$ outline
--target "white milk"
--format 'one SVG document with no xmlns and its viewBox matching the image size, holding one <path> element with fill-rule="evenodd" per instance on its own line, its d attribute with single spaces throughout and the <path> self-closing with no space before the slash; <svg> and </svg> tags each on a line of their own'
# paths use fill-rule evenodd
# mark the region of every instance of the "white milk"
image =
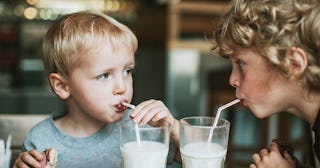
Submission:
<svg viewBox="0 0 320 168">
<path fill-rule="evenodd" d="M 153 141 L 141 141 L 141 145 L 138 145 L 136 141 L 132 141 L 134 142 L 129 142 L 125 144 L 121 148 L 122 155 L 124 160 L 124 168 L 164 168 L 166 167 L 166 163 L 168 152 L 168 148 L 165 144 Z"/>
<path fill-rule="evenodd" d="M 180 148 L 182 156 L 183 164 L 183 168 L 223 168 L 224 166 L 224 162 L 227 151 L 224 147 L 218 144 L 214 143 L 200 142 L 195 142 L 197 143 L 192 143 L 185 145 L 181 150 Z"/>
</svg>

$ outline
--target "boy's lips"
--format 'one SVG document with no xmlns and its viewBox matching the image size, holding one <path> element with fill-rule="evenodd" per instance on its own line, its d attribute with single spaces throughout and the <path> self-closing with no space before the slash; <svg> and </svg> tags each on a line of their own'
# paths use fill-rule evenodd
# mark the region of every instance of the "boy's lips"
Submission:
<svg viewBox="0 0 320 168">
<path fill-rule="evenodd" d="M 125 110 L 127 107 L 123 105 L 120 103 L 116 105 L 116 108 L 121 111 Z"/>
<path fill-rule="evenodd" d="M 246 107 L 247 105 L 245 101 L 243 100 L 245 99 L 241 99 L 241 104 Z"/>
<path fill-rule="evenodd" d="M 128 102 L 126 101 L 121 101 L 120 103 L 116 105 L 116 107 L 119 111 L 123 111 L 128 108 L 121 103 L 124 102 Z"/>
</svg>

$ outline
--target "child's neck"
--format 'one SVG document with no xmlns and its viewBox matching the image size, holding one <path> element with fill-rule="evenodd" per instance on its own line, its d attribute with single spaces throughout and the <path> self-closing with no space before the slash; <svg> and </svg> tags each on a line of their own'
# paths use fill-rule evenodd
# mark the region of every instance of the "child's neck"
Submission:
<svg viewBox="0 0 320 168">
<path fill-rule="evenodd" d="M 315 121 L 317 116 L 320 109 L 320 94 L 316 93 L 317 94 L 310 94 L 307 100 L 305 99 L 302 100 L 307 102 L 303 103 L 306 105 L 303 107 L 304 111 L 303 110 L 304 114 L 303 118 L 304 118 L 312 127 Z"/>
<path fill-rule="evenodd" d="M 72 114 L 68 114 L 63 117 L 55 121 L 55 123 L 59 130 L 71 136 L 78 138 L 84 138 L 89 136 L 95 133 L 101 129 L 105 126 L 105 123 L 100 122 L 96 120 L 88 120 L 88 117 L 81 117 L 81 115 L 79 115 L 73 116 Z"/>
</svg>

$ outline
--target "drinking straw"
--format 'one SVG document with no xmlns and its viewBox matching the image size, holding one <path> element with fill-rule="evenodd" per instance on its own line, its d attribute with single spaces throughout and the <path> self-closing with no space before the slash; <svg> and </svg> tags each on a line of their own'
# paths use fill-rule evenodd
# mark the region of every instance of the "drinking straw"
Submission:
<svg viewBox="0 0 320 168">
<path fill-rule="evenodd" d="M 217 125 L 220 115 L 221 111 L 231 106 L 235 105 L 235 104 L 240 102 L 240 99 L 236 99 L 224 105 L 219 107 L 217 111 L 216 116 L 214 120 L 212 128 L 210 130 L 209 136 L 207 142 L 210 143 L 212 139 L 213 133 L 213 131 Z"/>
<path fill-rule="evenodd" d="M 0 139 L 0 155 L 1 157 L 5 155 L 5 143 L 3 139 Z"/>
<path fill-rule="evenodd" d="M 10 133 L 7 138 L 6 144 L 6 148 L 5 152 L 6 150 L 6 155 L 8 155 L 10 151 L 12 140 L 12 136 Z"/>
<path fill-rule="evenodd" d="M 1 168 L 4 164 L 5 158 L 5 144 L 3 139 L 0 139 L 0 166 Z"/>
<path fill-rule="evenodd" d="M 138 123 L 136 123 L 135 126 L 136 139 L 139 146 L 141 144 L 140 141 L 140 137 Z M 134 109 L 135 107 L 136 106 L 128 103 L 124 102 L 122 104 L 125 106 L 130 107 L 128 108 Z"/>
</svg>

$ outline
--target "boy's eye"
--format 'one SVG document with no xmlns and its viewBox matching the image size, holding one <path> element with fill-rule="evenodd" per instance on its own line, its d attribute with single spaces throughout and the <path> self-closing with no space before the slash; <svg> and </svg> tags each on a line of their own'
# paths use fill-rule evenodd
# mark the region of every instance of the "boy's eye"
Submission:
<svg viewBox="0 0 320 168">
<path fill-rule="evenodd" d="M 124 71 L 125 75 L 131 75 L 133 70 L 130 68 L 128 69 L 127 69 Z"/>
<path fill-rule="evenodd" d="M 238 66 L 241 70 L 244 65 L 244 62 L 240 60 L 236 60 L 235 62 Z"/>
<path fill-rule="evenodd" d="M 109 76 L 109 74 L 105 73 L 103 74 L 98 76 L 97 79 L 100 80 L 106 80 Z"/>
</svg>

